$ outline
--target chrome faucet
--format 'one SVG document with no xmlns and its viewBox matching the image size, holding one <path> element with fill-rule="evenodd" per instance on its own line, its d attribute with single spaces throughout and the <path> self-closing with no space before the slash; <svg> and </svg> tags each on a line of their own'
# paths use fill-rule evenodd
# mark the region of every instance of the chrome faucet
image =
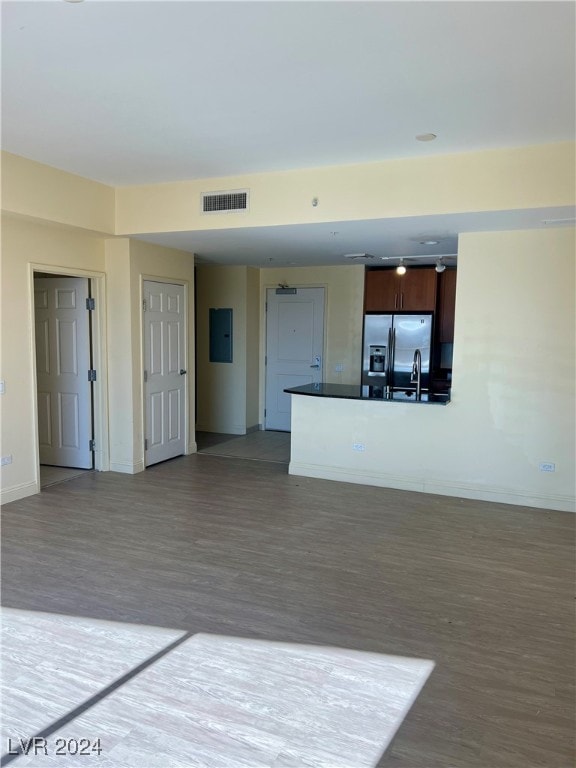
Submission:
<svg viewBox="0 0 576 768">
<path fill-rule="evenodd" d="M 414 353 L 411 377 L 410 378 L 410 383 L 416 383 L 416 400 L 419 401 L 421 400 L 421 352 L 419 348 L 417 348 Z"/>
</svg>

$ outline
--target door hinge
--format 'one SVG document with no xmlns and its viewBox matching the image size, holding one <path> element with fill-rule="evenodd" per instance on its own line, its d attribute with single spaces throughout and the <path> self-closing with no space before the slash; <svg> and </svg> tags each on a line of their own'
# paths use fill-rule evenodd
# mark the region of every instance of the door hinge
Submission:
<svg viewBox="0 0 576 768">
<path fill-rule="evenodd" d="M 146 370 L 144 370 L 144 382 L 147 382 L 148 380 L 148 371 Z"/>
<path fill-rule="evenodd" d="M 267 365 L 267 355 L 265 355 L 265 365 Z"/>
<path fill-rule="evenodd" d="M 267 414 L 267 410 L 265 409 L 264 409 L 264 414 L 265 418 Z"/>
<path fill-rule="evenodd" d="M 89 310 L 95 310 L 95 299 L 93 298 L 86 298 L 86 309 Z"/>
<path fill-rule="evenodd" d="M 145 450 L 148 450 L 148 439 L 146 438 L 144 442 L 145 444 Z"/>
<path fill-rule="evenodd" d="M 97 380 L 97 376 L 96 371 L 95 369 L 92 369 L 88 370 L 88 381 L 93 382 Z"/>
<path fill-rule="evenodd" d="M 142 304 L 143 313 L 144 311 L 145 313 L 147 308 L 146 305 L 146 299 L 143 299 Z"/>
<path fill-rule="evenodd" d="M 265 302 L 265 310 L 267 313 L 268 309 L 268 302 Z"/>
<path fill-rule="evenodd" d="M 90 439 L 89 442 L 89 451 L 95 451 L 96 449 L 96 443 L 95 439 Z"/>
</svg>

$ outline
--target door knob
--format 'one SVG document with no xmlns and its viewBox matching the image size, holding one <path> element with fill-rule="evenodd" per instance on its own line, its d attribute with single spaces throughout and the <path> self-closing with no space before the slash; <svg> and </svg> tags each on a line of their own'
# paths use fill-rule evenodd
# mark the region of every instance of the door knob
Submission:
<svg viewBox="0 0 576 768">
<path fill-rule="evenodd" d="M 188 372 L 184 369 L 180 369 L 180 375 L 183 375 L 187 373 Z"/>
</svg>

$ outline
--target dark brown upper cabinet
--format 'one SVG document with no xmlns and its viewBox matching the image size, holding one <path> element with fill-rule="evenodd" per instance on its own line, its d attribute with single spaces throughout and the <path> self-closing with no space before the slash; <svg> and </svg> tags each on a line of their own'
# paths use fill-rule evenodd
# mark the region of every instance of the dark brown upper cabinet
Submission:
<svg viewBox="0 0 576 768">
<path fill-rule="evenodd" d="M 370 269 L 366 270 L 365 293 L 365 312 L 434 311 L 436 308 L 437 274 L 433 267 L 408 267 L 405 275 L 398 275 L 395 269 Z"/>
<path fill-rule="evenodd" d="M 453 343 L 454 337 L 454 326 L 457 270 L 454 268 L 448 268 L 439 275 L 439 289 L 437 318 L 438 340 L 439 343 Z"/>
</svg>

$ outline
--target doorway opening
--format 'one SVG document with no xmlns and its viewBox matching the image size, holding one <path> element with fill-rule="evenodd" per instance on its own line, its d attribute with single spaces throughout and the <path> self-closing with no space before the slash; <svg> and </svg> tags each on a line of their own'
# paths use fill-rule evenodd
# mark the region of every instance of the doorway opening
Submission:
<svg viewBox="0 0 576 768">
<path fill-rule="evenodd" d="M 98 280 L 89 276 L 33 269 L 34 348 L 35 352 L 38 483 L 40 489 L 68 480 L 95 469 L 105 469 L 104 439 L 102 425 L 102 390 L 100 383 L 105 376 L 98 363 L 101 359 L 98 338 L 98 324 L 94 321 L 97 305 L 96 296 Z"/>
</svg>

